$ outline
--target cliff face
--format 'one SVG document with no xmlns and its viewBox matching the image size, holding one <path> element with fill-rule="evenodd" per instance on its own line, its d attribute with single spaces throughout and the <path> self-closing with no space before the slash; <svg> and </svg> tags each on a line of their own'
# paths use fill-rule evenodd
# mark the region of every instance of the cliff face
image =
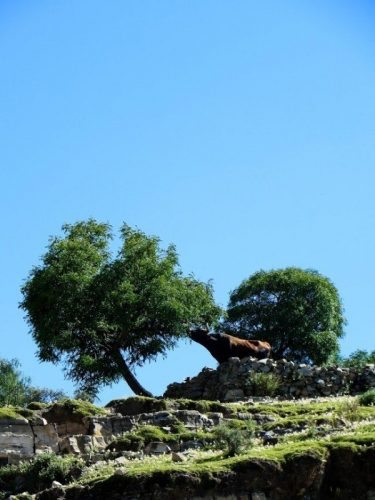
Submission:
<svg viewBox="0 0 375 500">
<path fill-rule="evenodd" d="M 138 398 L 134 397 L 110 402 L 107 408 L 99 408 L 74 400 L 25 410 L 5 408 L 0 410 L 0 453 L 3 461 L 15 464 L 0 466 L 0 500 L 18 494 L 18 498 L 43 500 L 56 499 L 77 500 L 92 499 L 196 499 L 225 500 L 330 499 L 371 500 L 375 498 L 375 407 L 361 405 L 357 398 L 345 397 L 282 401 L 267 398 L 230 403 L 199 400 Z"/>
<path fill-rule="evenodd" d="M 359 449 L 349 446 L 330 449 L 326 454 L 317 453 L 306 449 L 295 455 L 286 454 L 283 460 L 269 460 L 255 457 L 239 461 L 226 470 L 214 472 L 191 472 L 185 469 L 164 471 L 156 471 L 151 474 L 142 476 L 122 474 L 116 474 L 100 482 L 84 487 L 78 486 L 66 489 L 60 497 L 68 500 L 83 499 L 101 500 L 105 498 L 122 499 L 158 499 L 173 500 L 177 499 L 238 500 L 324 499 L 371 500 L 375 497 L 375 480 L 374 476 L 375 458 L 375 448 Z M 36 498 L 51 499 L 50 492 Z"/>
</svg>

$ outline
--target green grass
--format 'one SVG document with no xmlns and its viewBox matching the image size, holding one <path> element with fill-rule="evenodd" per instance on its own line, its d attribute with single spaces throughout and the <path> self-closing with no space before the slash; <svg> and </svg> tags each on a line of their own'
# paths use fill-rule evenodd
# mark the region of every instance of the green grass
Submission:
<svg viewBox="0 0 375 500">
<path fill-rule="evenodd" d="M 33 411 L 27 409 L 10 406 L 5 406 L 7 407 L 1 407 L 0 410 L 0 420 L 3 419 L 18 419 L 23 417 L 25 418 L 29 417 L 33 415 Z"/>
<path fill-rule="evenodd" d="M 64 399 L 54 403 L 49 407 L 52 410 L 56 410 L 60 409 L 65 410 L 70 413 L 78 417 L 90 417 L 100 415 L 106 415 L 108 411 L 91 403 L 87 401 L 81 400 L 68 399 Z"/>
</svg>

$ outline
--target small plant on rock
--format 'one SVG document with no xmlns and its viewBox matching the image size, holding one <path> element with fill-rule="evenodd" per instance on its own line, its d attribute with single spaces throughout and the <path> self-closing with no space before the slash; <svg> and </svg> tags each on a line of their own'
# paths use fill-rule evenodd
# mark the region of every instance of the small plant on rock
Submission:
<svg viewBox="0 0 375 500">
<path fill-rule="evenodd" d="M 239 454 L 244 448 L 248 448 L 252 445 L 252 441 L 254 434 L 255 424 L 251 421 L 247 421 L 245 426 L 241 429 L 236 425 L 229 421 L 230 422 L 225 422 L 216 427 L 213 432 L 216 445 L 220 448 L 226 447 L 226 454 L 229 456 L 233 456 Z"/>
<path fill-rule="evenodd" d="M 337 408 L 336 413 L 338 417 L 350 422 L 358 421 L 360 419 L 359 406 L 359 402 L 358 398 L 348 398 L 339 404 Z"/>
<path fill-rule="evenodd" d="M 270 373 L 254 372 L 250 374 L 247 383 L 247 390 L 249 394 L 256 396 L 273 396 L 278 390 L 281 384 L 280 378 L 277 375 Z"/>
</svg>

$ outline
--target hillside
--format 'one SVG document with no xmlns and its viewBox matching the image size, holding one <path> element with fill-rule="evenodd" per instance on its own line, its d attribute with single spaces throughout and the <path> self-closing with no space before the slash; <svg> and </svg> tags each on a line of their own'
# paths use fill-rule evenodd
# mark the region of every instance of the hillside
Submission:
<svg viewBox="0 0 375 500">
<path fill-rule="evenodd" d="M 367 399 L 350 396 L 280 401 L 269 398 L 250 398 L 243 402 L 229 403 L 202 400 L 135 398 L 113 401 L 103 409 L 84 402 L 68 400 L 51 405 L 33 404 L 27 410 L 7 407 L 0 410 L 0 459 L 3 465 L 0 469 L 0 498 L 55 499 L 164 499 L 189 498 L 258 500 L 303 498 L 308 499 L 375 499 L 375 406 L 366 406 L 374 400 L 374 395 Z"/>
</svg>

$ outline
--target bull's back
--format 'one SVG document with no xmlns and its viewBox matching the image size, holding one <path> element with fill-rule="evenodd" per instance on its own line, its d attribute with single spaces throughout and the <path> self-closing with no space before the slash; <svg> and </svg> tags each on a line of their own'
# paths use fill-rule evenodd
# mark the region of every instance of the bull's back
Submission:
<svg viewBox="0 0 375 500">
<path fill-rule="evenodd" d="M 259 359 L 268 358 L 271 352 L 271 347 L 269 343 L 264 341 L 240 339 L 232 337 L 231 342 L 231 346 L 232 356 L 241 358 L 250 356 L 255 357 Z"/>
</svg>

